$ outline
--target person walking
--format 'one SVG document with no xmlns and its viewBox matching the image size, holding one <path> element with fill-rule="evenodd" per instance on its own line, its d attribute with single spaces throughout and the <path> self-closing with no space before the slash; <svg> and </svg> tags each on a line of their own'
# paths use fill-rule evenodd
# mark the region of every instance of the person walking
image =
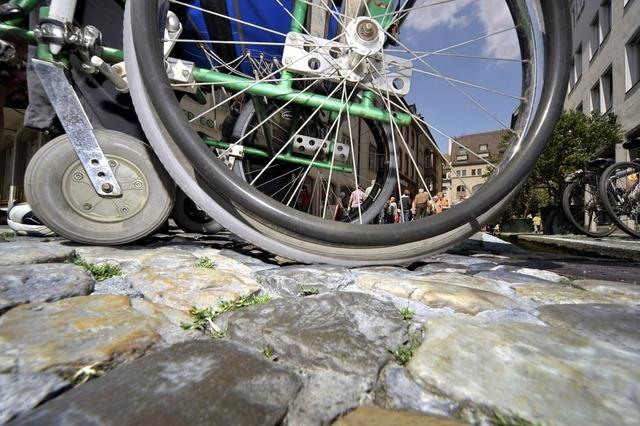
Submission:
<svg viewBox="0 0 640 426">
<path fill-rule="evenodd" d="M 418 193 L 414 199 L 415 209 L 415 217 L 420 218 L 424 218 L 430 209 L 428 205 L 429 201 L 429 195 L 425 192 L 424 188 L 419 188 Z"/>
<path fill-rule="evenodd" d="M 542 222 L 540 213 L 539 212 L 533 217 L 532 222 L 534 229 L 534 233 L 537 234 L 542 233 Z"/>
<path fill-rule="evenodd" d="M 387 218 L 386 223 L 395 223 L 399 222 L 398 207 L 396 202 L 396 198 L 392 196 L 389 201 L 389 204 L 387 210 Z"/>
<path fill-rule="evenodd" d="M 406 222 L 410 221 L 411 216 L 411 206 L 412 204 L 410 196 L 410 190 L 406 189 L 401 197 L 400 201 L 402 217 L 402 222 Z"/>
<path fill-rule="evenodd" d="M 348 206 L 349 204 L 349 213 L 352 214 L 354 209 L 357 211 L 361 207 L 363 202 L 366 197 L 366 195 L 361 186 L 358 186 L 356 190 L 352 192 L 350 196 Z"/>
</svg>

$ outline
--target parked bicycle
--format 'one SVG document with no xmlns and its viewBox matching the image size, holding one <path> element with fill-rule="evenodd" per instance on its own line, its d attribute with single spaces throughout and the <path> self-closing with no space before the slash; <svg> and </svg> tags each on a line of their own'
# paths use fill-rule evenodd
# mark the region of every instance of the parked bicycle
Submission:
<svg viewBox="0 0 640 426">
<path fill-rule="evenodd" d="M 587 163 L 585 170 L 578 170 L 569 177 L 569 184 L 563 192 L 562 205 L 566 217 L 581 233 L 593 237 L 605 237 L 615 232 L 615 225 L 609 217 L 602 203 L 599 191 L 599 181 L 604 169 L 614 163 L 613 159 L 599 158 Z"/>
<path fill-rule="evenodd" d="M 628 162 L 620 162 L 612 165 L 605 170 L 600 179 L 599 186 L 599 190 L 602 195 L 602 200 L 604 208 L 619 228 L 633 237 L 640 238 L 640 186 L 639 182 L 640 172 L 640 157 Z M 622 146 L 629 151 L 640 148 L 640 137 L 629 140 Z"/>
</svg>

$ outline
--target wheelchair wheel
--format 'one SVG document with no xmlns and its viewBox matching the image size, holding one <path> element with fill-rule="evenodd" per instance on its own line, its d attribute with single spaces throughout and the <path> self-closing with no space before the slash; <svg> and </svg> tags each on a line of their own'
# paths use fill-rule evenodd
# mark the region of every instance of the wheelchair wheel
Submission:
<svg viewBox="0 0 640 426">
<path fill-rule="evenodd" d="M 565 215 L 570 222 L 582 233 L 589 236 L 598 238 L 605 237 L 612 234 L 615 229 L 615 225 L 610 219 L 602 204 L 599 194 L 597 190 L 598 182 L 595 176 L 589 176 L 578 179 L 572 183 L 564 190 L 562 204 Z"/>
<path fill-rule="evenodd" d="M 539 2 L 505 1 L 512 22 L 503 32 L 514 31 L 518 44 L 516 57 L 502 58 L 453 53 L 446 49 L 427 52 L 408 49 L 403 34 L 419 36 L 420 7 L 409 7 L 410 2 L 389 1 L 385 10 L 370 11 L 352 7 L 362 2 L 344 1 L 329 9 L 324 1 L 301 14 L 307 2 L 260 4 L 260 10 L 270 10 L 269 22 L 247 21 L 240 12 L 222 8 L 211 10 L 185 2 L 128 2 L 125 23 L 125 54 L 130 87 L 138 116 L 158 156 L 184 192 L 226 228 L 260 247 L 298 260 L 353 265 L 391 263 L 412 260 L 443 249 L 481 229 L 517 193 L 547 141 L 562 107 L 568 75 L 570 36 L 565 30 L 569 12 L 565 3 L 546 0 Z M 492 175 L 481 188 L 467 188 L 470 197 L 441 214 L 406 223 L 369 226 L 363 214 L 378 211 L 387 196 L 381 188 L 391 188 L 398 199 L 409 175 L 428 191 L 432 186 L 424 174 L 424 162 L 406 130 L 410 126 L 435 150 L 439 149 L 432 133 L 444 133 L 406 101 L 421 95 L 420 78 L 433 78 L 466 102 L 466 106 L 495 121 L 508 134 L 509 145 L 500 162 L 493 165 L 480 148 L 463 147 L 467 156 L 479 159 Z M 431 56 L 475 60 L 489 59 L 512 64 L 520 85 L 515 95 L 449 77 L 431 64 Z M 222 127 L 218 140 L 211 140 L 199 125 L 206 115 L 222 111 L 226 121 L 254 98 L 267 105 L 254 126 L 253 136 L 263 131 L 263 140 L 255 141 L 246 133 L 231 138 Z M 342 187 L 353 193 L 373 181 L 379 195 L 368 207 L 358 201 L 358 216 L 343 223 L 327 219 L 327 205 L 334 205 Z M 281 163 L 304 166 L 302 174 L 284 170 L 294 195 L 279 199 L 255 186 L 260 179 Z M 193 31 L 174 39 L 159 36 L 162 28 L 170 33 L 181 23 L 186 29 L 197 12 L 224 24 L 212 35 L 193 39 Z M 186 89 L 204 92 L 219 100 L 207 111 L 190 116 L 183 111 Z M 513 117 L 501 118 L 483 106 L 478 93 L 469 94 L 470 89 L 513 100 Z M 236 153 L 244 164 L 258 165 L 238 177 L 210 147 Z M 311 198 L 315 211 L 295 209 L 299 192 L 305 185 L 314 189 Z M 329 33 L 317 35 L 315 8 L 324 13 Z M 193 79 L 181 83 L 174 72 L 176 62 L 187 68 L 184 77 Z M 194 52 L 201 52 L 208 63 L 193 67 Z M 292 32 L 270 25 L 289 19 Z M 246 29 L 245 40 L 234 38 L 240 29 Z M 165 60 L 162 46 L 174 49 Z M 464 187 L 469 179 L 457 174 Z M 475 41 L 497 35 L 488 32 Z M 381 129 L 377 143 L 373 129 Z M 337 156 L 339 146 L 346 157 Z M 295 67 L 296 58 L 305 66 Z M 281 130 L 286 137 L 274 138 Z"/>
<path fill-rule="evenodd" d="M 600 179 L 600 192 L 602 195 L 603 206 L 616 225 L 626 233 L 636 238 L 640 238 L 640 186 L 639 182 L 640 174 L 640 164 L 632 162 L 622 162 L 614 164 L 605 170 Z"/>
<path fill-rule="evenodd" d="M 222 226 L 209 216 L 205 211 L 200 208 L 190 199 L 186 195 L 182 190 L 178 189 L 176 193 L 175 202 L 171 216 L 179 227 L 183 230 L 190 233 L 199 233 L 207 235 L 212 235 L 222 230 Z"/>
<path fill-rule="evenodd" d="M 96 130 L 95 134 L 122 188 L 122 196 L 115 198 L 102 198 L 94 190 L 66 135 L 61 136 L 44 145 L 29 162 L 25 175 L 26 196 L 35 214 L 54 232 L 72 241 L 86 244 L 117 245 L 133 242 L 151 234 L 165 223 L 173 206 L 174 186 L 149 146 L 138 140 L 122 133 L 106 130 Z"/>
</svg>

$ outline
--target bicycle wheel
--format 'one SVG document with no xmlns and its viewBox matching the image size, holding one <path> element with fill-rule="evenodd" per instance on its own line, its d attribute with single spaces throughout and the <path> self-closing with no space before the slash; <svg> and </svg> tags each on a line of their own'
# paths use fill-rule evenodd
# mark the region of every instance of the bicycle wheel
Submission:
<svg viewBox="0 0 640 426">
<path fill-rule="evenodd" d="M 640 239 L 640 187 L 639 183 L 640 169 L 640 164 L 632 162 L 622 162 L 614 164 L 605 170 L 604 174 L 600 177 L 600 194 L 602 194 L 602 199 L 604 208 L 619 228 L 628 234 Z"/>
<path fill-rule="evenodd" d="M 326 38 L 312 36 L 317 18 L 310 12 L 299 14 L 308 2 L 296 1 L 294 9 L 276 0 L 271 9 L 263 2 L 259 7 L 281 17 L 287 17 L 299 31 L 286 33 L 246 20 L 223 2 L 215 3 L 221 8 L 207 9 L 175 0 L 166 2 L 128 2 L 125 29 L 125 53 L 129 83 L 140 120 L 159 157 L 184 191 L 214 218 L 232 232 L 268 250 L 303 261 L 330 262 L 350 265 L 389 263 L 412 260 L 440 250 L 482 228 L 510 198 L 528 174 L 543 147 L 561 110 L 567 77 L 570 34 L 565 33 L 568 11 L 563 2 L 506 1 L 513 24 L 498 34 L 513 29 L 518 40 L 518 59 L 452 53 L 445 50 L 419 53 L 405 47 L 403 28 L 416 22 L 413 17 L 428 6 L 411 6 L 412 2 L 389 2 L 387 10 L 374 12 L 353 7 L 357 2 L 314 3 L 313 9 L 324 11 L 326 28 L 335 28 Z M 491 164 L 493 172 L 482 188 L 468 188 L 472 196 L 441 214 L 406 223 L 373 227 L 360 217 L 380 209 L 390 189 L 399 198 L 406 174 L 415 176 L 422 188 L 431 189 L 404 127 L 412 125 L 437 150 L 432 131 L 445 134 L 407 104 L 406 98 L 419 75 L 437 79 L 483 114 L 499 121 L 510 136 L 510 146 L 499 164 Z M 207 114 L 184 116 L 184 88 L 212 90 L 209 96 L 216 99 L 218 87 L 225 98 L 206 110 L 210 113 L 221 111 L 233 121 L 234 107 L 220 108 L 233 100 L 236 111 L 243 110 L 247 97 L 267 102 L 253 133 L 264 132 L 264 141 L 253 142 L 246 133 L 235 140 L 206 141 L 196 123 Z M 170 46 L 192 45 L 204 52 L 215 72 L 196 67 L 191 76 L 198 81 L 177 82 L 167 77 L 159 26 L 172 31 L 196 11 L 224 23 L 212 37 L 172 39 Z M 514 62 L 518 70 L 520 92 L 516 96 L 443 75 L 425 57 L 444 53 L 443 57 Z M 297 194 L 282 200 L 256 189 L 257 175 L 282 162 L 305 165 L 304 173 L 290 177 L 294 195 L 304 186 L 312 168 L 322 170 L 318 192 L 313 194 L 316 212 L 296 211 Z M 357 216 L 346 223 L 325 220 L 328 205 L 333 203 L 332 194 L 345 187 L 355 194 L 363 181 L 372 182 L 377 190 L 368 207 L 356 197 Z M 516 102 L 513 126 L 507 125 L 466 90 L 471 87 L 494 96 L 508 97 Z M 210 145 L 238 157 L 251 156 L 264 159 L 257 174 L 238 176 L 212 151 Z M 279 55 L 266 65 L 264 50 L 258 63 L 251 62 L 241 47 L 249 44 L 252 52 L 263 45 L 281 49 Z M 240 27 L 255 37 L 274 35 L 276 40 L 265 37 L 243 41 L 232 37 Z M 319 142 L 310 154 L 300 155 L 294 148 L 308 148 L 311 141 Z M 177 49 L 172 55 L 193 59 L 193 51 Z M 488 161 L 481 151 L 466 148 L 469 155 Z M 272 136 L 283 127 L 287 137 L 279 141 Z M 362 169 L 367 150 L 374 166 Z M 307 68 L 292 67 L 297 54 Z M 339 61 L 337 71 L 330 73 L 325 66 Z M 336 158 L 341 141 L 345 153 L 345 158 Z M 489 38 L 495 33 L 488 33 L 465 44 Z M 299 47 L 292 53 L 281 50 L 294 45 Z M 277 79 L 278 87 L 261 85 Z M 165 18 L 167 8 L 176 13 Z M 379 17 L 389 17 L 389 21 L 377 22 Z M 465 176 L 455 175 L 465 185 Z M 167 59 L 171 70 L 175 60 Z M 242 153 L 232 152 L 242 145 Z"/>
<path fill-rule="evenodd" d="M 609 218 L 602 204 L 598 190 L 598 181 L 595 175 L 586 175 L 572 182 L 564 191 L 563 196 L 562 204 L 565 215 L 570 222 L 582 233 L 589 236 L 598 238 L 610 235 L 615 229 L 615 225 Z"/>
</svg>

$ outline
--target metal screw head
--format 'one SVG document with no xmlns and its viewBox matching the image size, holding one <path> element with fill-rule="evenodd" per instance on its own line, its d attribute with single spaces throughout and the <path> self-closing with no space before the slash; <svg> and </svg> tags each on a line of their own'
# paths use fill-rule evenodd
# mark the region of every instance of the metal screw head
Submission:
<svg viewBox="0 0 640 426">
<path fill-rule="evenodd" d="M 80 172 L 76 172 L 74 173 L 73 174 L 73 179 L 78 181 L 83 179 L 84 175 Z"/>
<path fill-rule="evenodd" d="M 117 166 L 117 162 L 114 160 L 109 160 L 108 163 L 109 166 L 112 167 L 112 168 Z"/>
<path fill-rule="evenodd" d="M 129 212 L 129 208 L 127 206 L 123 206 L 120 208 L 120 212 L 124 214 L 127 214 Z"/>
<path fill-rule="evenodd" d="M 182 74 L 184 77 L 188 77 L 189 75 L 189 70 L 185 69 L 183 71 L 182 69 Z"/>
<path fill-rule="evenodd" d="M 87 211 L 92 209 L 92 205 L 89 203 L 84 203 L 82 207 L 83 207 L 84 210 L 88 210 Z"/>
<path fill-rule="evenodd" d="M 101 189 L 106 193 L 110 193 L 113 191 L 113 187 L 111 183 L 106 182 L 102 184 Z"/>
<path fill-rule="evenodd" d="M 292 59 L 290 58 L 285 58 L 285 64 L 290 64 L 292 63 Z"/>
<path fill-rule="evenodd" d="M 144 186 L 143 182 L 140 180 L 136 180 L 133 184 L 134 188 L 137 189 L 142 189 Z"/>
</svg>

